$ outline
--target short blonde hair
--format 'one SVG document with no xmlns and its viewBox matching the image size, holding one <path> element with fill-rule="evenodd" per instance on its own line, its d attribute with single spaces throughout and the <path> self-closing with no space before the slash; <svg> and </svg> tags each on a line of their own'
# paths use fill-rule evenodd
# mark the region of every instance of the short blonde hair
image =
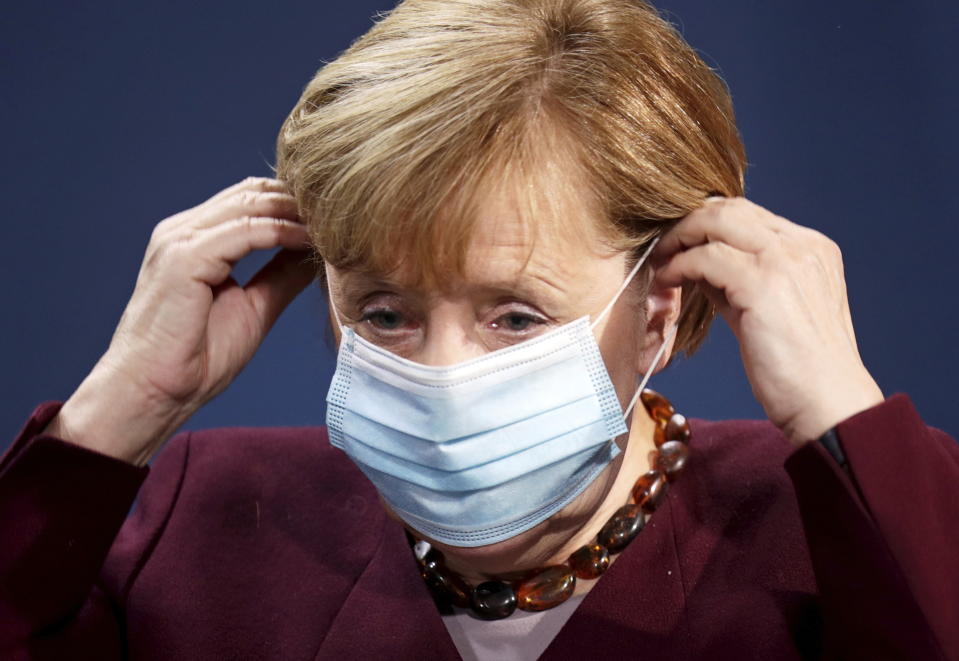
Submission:
<svg viewBox="0 0 959 661">
<path fill-rule="evenodd" d="M 619 249 L 637 251 L 712 194 L 742 196 L 745 156 L 726 86 L 666 21 L 643 0 L 406 0 L 380 19 L 369 32 L 316 74 L 279 132 L 276 175 L 287 182 L 297 201 L 319 255 L 334 266 L 387 272 L 401 265 L 414 268 L 419 276 L 440 283 L 449 269 L 461 269 L 476 220 L 476 202 L 486 189 L 509 180 L 520 191 L 541 179 L 544 160 L 560 158 L 567 166 L 566 184 L 589 198 L 603 233 Z M 703 340 L 715 310 L 695 285 L 686 285 L 675 351 L 693 352 Z"/>
</svg>

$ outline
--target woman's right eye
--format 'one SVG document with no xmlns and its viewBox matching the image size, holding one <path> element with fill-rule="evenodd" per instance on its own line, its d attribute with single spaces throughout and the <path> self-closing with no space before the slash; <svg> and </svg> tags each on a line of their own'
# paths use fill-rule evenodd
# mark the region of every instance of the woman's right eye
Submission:
<svg viewBox="0 0 959 661">
<path fill-rule="evenodd" d="M 407 322 L 406 317 L 400 312 L 395 310 L 384 308 L 378 308 L 364 311 L 361 317 L 361 322 L 370 325 L 376 330 L 389 332 L 402 329 Z"/>
</svg>

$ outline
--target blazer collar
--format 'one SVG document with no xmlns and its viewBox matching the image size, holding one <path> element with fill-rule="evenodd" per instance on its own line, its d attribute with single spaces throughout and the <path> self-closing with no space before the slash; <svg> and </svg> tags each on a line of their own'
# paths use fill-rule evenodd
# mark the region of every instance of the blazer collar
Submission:
<svg viewBox="0 0 959 661">
<path fill-rule="evenodd" d="M 651 658 L 679 658 L 677 651 L 687 647 L 688 627 L 685 617 L 685 598 L 673 531 L 673 499 L 680 494 L 676 493 L 666 500 L 639 535 L 593 587 L 540 658 L 545 660 L 576 658 L 616 658 L 636 652 Z M 372 658 L 426 658 L 456 661 L 460 657 L 419 573 L 401 525 L 384 516 L 381 540 L 366 569 L 362 572 L 325 638 L 315 659 Z"/>
</svg>

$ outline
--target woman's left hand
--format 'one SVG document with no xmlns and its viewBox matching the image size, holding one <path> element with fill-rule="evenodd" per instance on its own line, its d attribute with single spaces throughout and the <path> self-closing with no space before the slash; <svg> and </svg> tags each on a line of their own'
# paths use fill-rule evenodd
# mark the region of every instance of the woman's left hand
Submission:
<svg viewBox="0 0 959 661">
<path fill-rule="evenodd" d="M 699 282 L 738 338 L 745 369 L 754 393 L 771 421 L 796 445 L 815 438 L 848 417 L 884 401 L 883 394 L 862 363 L 855 338 L 846 291 L 841 254 L 837 245 L 819 232 L 792 223 L 743 198 L 712 198 L 685 218 L 661 239 L 652 257 L 658 286 L 679 286 L 685 281 Z"/>
</svg>

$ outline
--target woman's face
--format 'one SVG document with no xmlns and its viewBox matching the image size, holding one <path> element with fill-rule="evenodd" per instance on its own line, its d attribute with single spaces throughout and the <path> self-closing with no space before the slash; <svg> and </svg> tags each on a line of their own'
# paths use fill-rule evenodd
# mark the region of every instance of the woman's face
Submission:
<svg viewBox="0 0 959 661">
<path fill-rule="evenodd" d="M 581 231 L 553 231 L 541 225 L 534 237 L 506 196 L 488 198 L 482 206 L 462 276 L 452 276 L 439 288 L 426 289 L 416 285 L 402 272 L 372 275 L 358 272 L 330 269 L 329 282 L 331 296 L 343 320 L 365 339 L 412 361 L 433 366 L 453 365 L 526 340 L 587 315 L 594 319 L 614 297 L 628 273 L 627 255 L 606 248 L 588 208 L 574 199 L 562 206 L 571 218 L 582 219 Z M 638 277 L 594 330 L 609 374 L 624 409 L 635 391 L 637 372 L 646 370 L 661 341 L 663 324 L 672 322 L 678 309 L 678 291 L 655 293 L 640 301 Z M 605 474 L 553 518 L 549 530 L 561 538 L 593 515 L 615 478 L 621 465 L 618 457 Z M 491 559 L 498 553 L 516 553 L 535 545 L 545 545 L 546 521 L 512 539 L 485 547 L 461 550 L 474 560 Z M 616 441 L 625 450 L 626 434 Z"/>
<path fill-rule="evenodd" d="M 580 231 L 550 231 L 549 227 L 529 228 L 521 220 L 515 206 L 503 197 L 488 199 L 479 213 L 479 222 L 468 252 L 463 276 L 450 276 L 440 289 L 417 286 L 402 272 L 375 274 L 332 269 L 330 275 L 330 291 L 341 317 L 363 338 L 409 360 L 435 367 L 457 363 L 518 343 L 587 315 L 596 317 L 616 293 L 628 272 L 627 256 L 607 248 L 593 227 L 595 221 L 583 204 L 566 204 L 565 209 L 583 219 Z M 623 379 L 632 385 L 638 368 L 637 349 L 642 343 L 644 312 L 633 285 L 595 330 L 614 383 Z"/>
</svg>

